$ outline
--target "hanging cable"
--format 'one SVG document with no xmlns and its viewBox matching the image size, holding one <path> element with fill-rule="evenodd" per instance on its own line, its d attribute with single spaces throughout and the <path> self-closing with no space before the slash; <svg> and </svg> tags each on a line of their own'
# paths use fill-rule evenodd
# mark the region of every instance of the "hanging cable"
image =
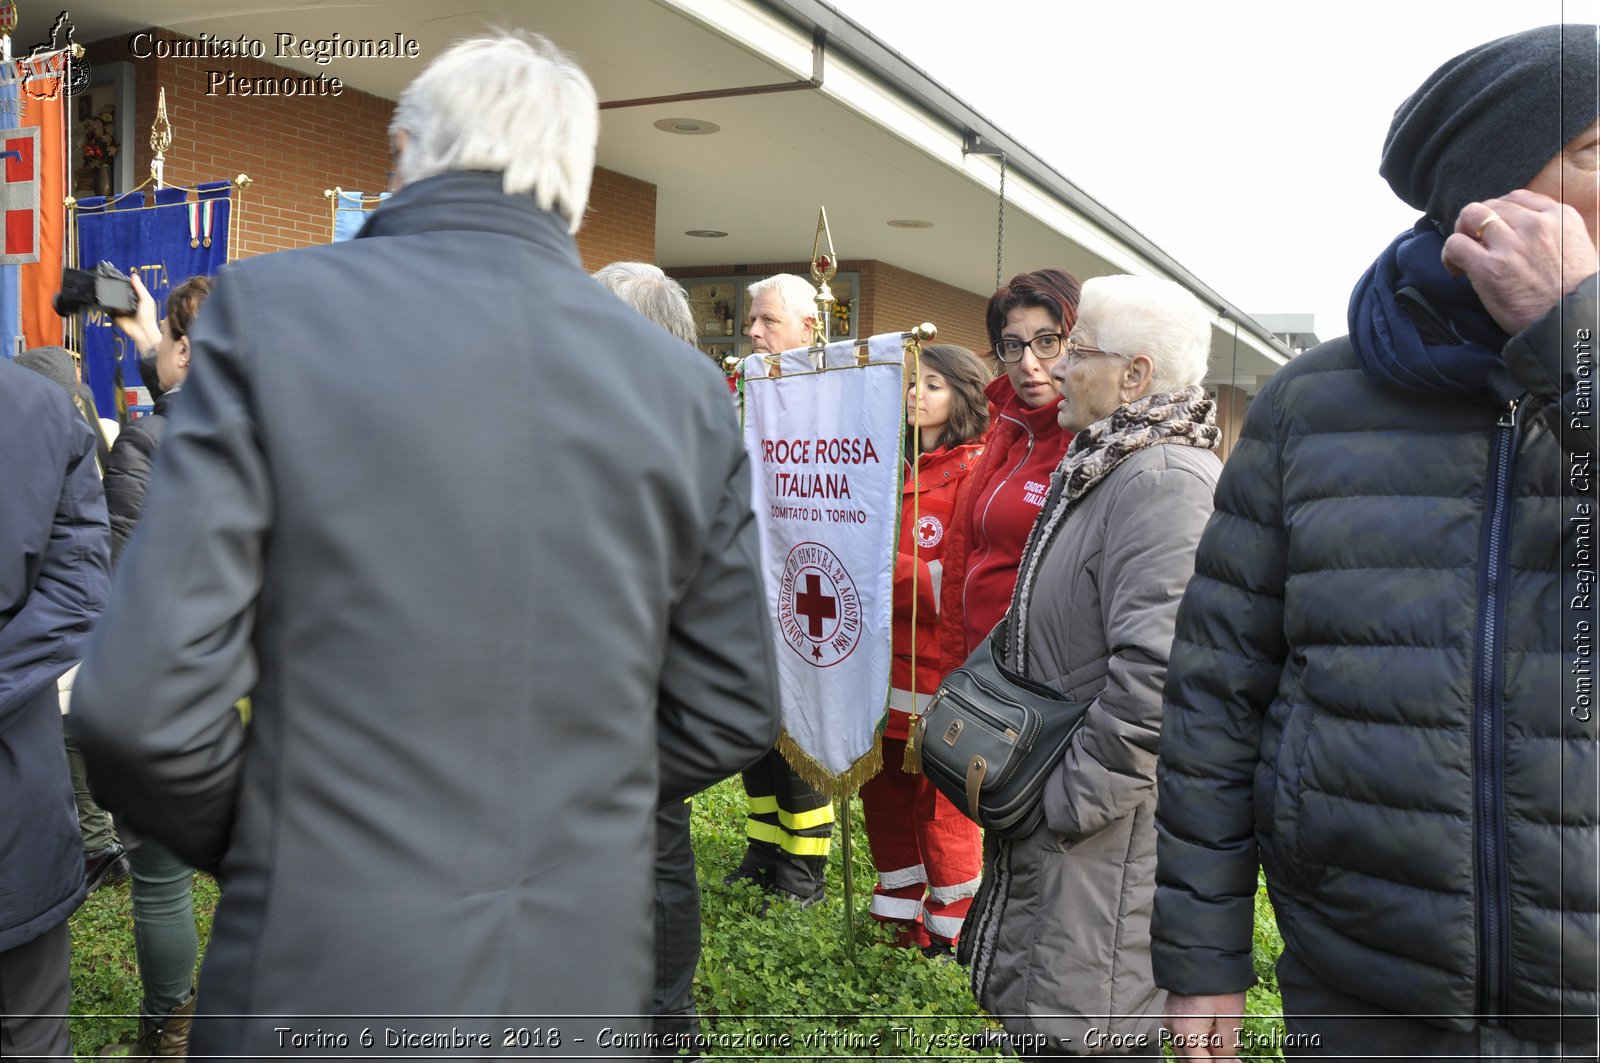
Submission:
<svg viewBox="0 0 1600 1063">
<path fill-rule="evenodd" d="M 1000 162 L 998 208 L 996 269 L 995 289 L 999 290 L 1004 281 L 1003 260 L 1006 191 L 1007 157 L 1003 152 L 999 154 Z"/>
<path fill-rule="evenodd" d="M 1004 280 L 1004 267 L 1003 262 L 1007 167 L 1007 157 L 1004 151 L 985 141 L 983 137 L 969 128 L 964 134 L 963 155 L 983 155 L 997 157 L 999 162 L 998 208 L 995 288 L 999 290 Z"/>
<path fill-rule="evenodd" d="M 1239 331 L 1239 323 L 1236 317 L 1233 323 L 1232 368 L 1230 374 L 1229 415 L 1228 420 L 1229 430 L 1224 440 L 1227 446 L 1227 454 L 1231 456 L 1231 450 L 1238 437 L 1239 428 L 1237 421 L 1240 416 L 1238 398 L 1237 372 Z"/>
</svg>

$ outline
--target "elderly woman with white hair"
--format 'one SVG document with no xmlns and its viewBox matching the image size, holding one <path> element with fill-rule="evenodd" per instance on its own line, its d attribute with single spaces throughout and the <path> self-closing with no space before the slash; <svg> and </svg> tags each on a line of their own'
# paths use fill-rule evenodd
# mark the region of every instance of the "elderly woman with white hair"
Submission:
<svg viewBox="0 0 1600 1063">
<path fill-rule="evenodd" d="M 1089 709 L 1045 788 L 1044 825 L 1024 839 L 989 842 L 983 883 L 962 942 L 978 1001 L 999 1017 L 1025 1054 L 1157 1052 L 1165 995 L 1153 982 L 1149 949 L 1155 866 L 1154 781 L 1163 687 L 1179 602 L 1192 573 L 1196 545 L 1209 516 L 1221 463 L 1212 451 L 1219 438 L 1211 402 L 1200 383 L 1208 362 L 1209 316 L 1193 296 L 1170 281 L 1115 275 L 1084 282 L 1076 322 L 1050 374 L 1060 393 L 1058 423 L 1074 434 L 1022 555 L 1004 650 L 1010 666 Z"/>
</svg>

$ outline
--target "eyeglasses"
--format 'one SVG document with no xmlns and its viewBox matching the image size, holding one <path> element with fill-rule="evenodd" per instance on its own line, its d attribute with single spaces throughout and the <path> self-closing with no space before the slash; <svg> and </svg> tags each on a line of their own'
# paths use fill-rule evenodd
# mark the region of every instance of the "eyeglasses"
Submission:
<svg viewBox="0 0 1600 1063">
<path fill-rule="evenodd" d="M 993 349 L 995 354 L 1003 363 L 1014 363 L 1020 360 L 1024 350 L 1031 350 L 1037 359 L 1041 361 L 1052 360 L 1060 355 L 1062 342 L 1066 337 L 1061 333 L 1044 333 L 1026 341 L 1010 337 L 1002 338 Z"/>
<path fill-rule="evenodd" d="M 1130 356 L 1079 343 L 1069 337 L 1066 341 L 1066 347 L 1067 359 L 1072 362 L 1078 362 L 1094 355 L 1100 355 L 1126 359 Z"/>
</svg>

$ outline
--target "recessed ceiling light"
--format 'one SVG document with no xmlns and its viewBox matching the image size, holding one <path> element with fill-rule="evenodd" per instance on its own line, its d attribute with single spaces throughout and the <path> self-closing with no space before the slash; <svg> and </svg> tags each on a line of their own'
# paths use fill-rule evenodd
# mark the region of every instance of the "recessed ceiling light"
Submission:
<svg viewBox="0 0 1600 1063">
<path fill-rule="evenodd" d="M 720 238 L 728 236 L 728 233 L 724 231 L 708 229 L 695 229 L 685 231 L 685 235 L 692 237 L 703 238 Z"/>
<path fill-rule="evenodd" d="M 887 226 L 904 229 L 925 229 L 933 227 L 933 223 L 929 221 L 916 219 L 893 219 L 886 222 Z"/>
<path fill-rule="evenodd" d="M 720 125 L 706 120 L 679 117 L 662 119 L 653 123 L 653 127 L 668 133 L 693 136 L 714 134 L 720 131 Z"/>
</svg>

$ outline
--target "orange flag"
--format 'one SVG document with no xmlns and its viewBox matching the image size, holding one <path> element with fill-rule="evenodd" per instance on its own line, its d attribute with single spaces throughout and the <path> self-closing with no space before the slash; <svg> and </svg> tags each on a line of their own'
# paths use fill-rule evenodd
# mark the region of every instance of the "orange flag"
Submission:
<svg viewBox="0 0 1600 1063">
<path fill-rule="evenodd" d="M 46 61 L 24 59 L 18 62 L 19 73 L 27 79 L 21 86 L 21 126 L 39 128 L 39 261 L 21 265 L 20 295 L 22 327 L 26 348 L 63 344 L 63 321 L 53 310 L 53 299 L 60 286 L 65 236 L 65 209 L 67 152 L 64 126 L 66 54 L 58 53 Z"/>
</svg>

